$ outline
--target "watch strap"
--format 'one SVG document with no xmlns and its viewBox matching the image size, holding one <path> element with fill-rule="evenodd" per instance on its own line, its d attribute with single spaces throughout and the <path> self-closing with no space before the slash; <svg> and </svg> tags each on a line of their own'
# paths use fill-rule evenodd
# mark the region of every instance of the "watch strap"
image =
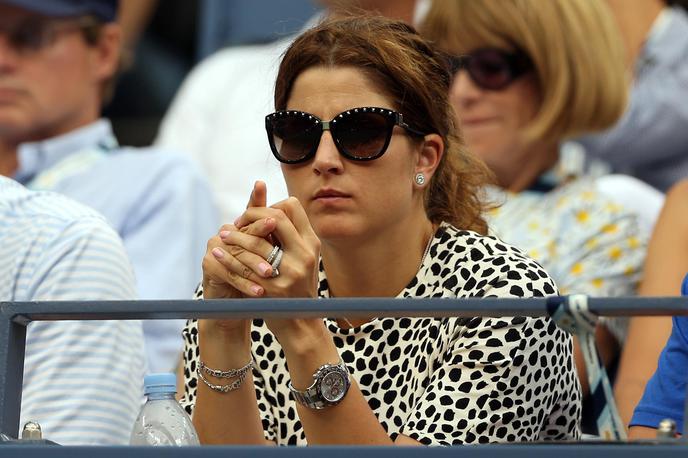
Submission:
<svg viewBox="0 0 688 458">
<path fill-rule="evenodd" d="M 291 381 L 289 381 L 289 387 L 294 398 L 297 402 L 309 408 L 317 410 L 321 410 L 330 405 L 326 400 L 319 395 L 317 388 L 317 379 L 310 387 L 303 391 L 297 390 L 292 386 Z"/>
</svg>

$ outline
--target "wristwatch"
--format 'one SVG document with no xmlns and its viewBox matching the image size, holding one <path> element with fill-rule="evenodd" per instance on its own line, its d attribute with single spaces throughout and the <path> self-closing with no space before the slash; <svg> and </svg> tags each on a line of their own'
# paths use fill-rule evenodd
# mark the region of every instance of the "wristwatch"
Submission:
<svg viewBox="0 0 688 458">
<path fill-rule="evenodd" d="M 312 409 L 319 410 L 338 404 L 344 397 L 348 391 L 350 384 L 349 373 L 342 360 L 337 364 L 326 364 L 317 369 L 313 375 L 314 382 L 305 390 L 301 391 L 294 388 L 290 380 L 287 384 L 296 401 L 305 406 Z"/>
</svg>

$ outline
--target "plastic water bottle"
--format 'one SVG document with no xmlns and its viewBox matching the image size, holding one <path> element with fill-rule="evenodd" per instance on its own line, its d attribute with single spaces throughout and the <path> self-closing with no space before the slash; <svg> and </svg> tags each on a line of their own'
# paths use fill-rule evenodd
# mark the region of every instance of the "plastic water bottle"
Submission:
<svg viewBox="0 0 688 458">
<path fill-rule="evenodd" d="M 134 425 L 130 441 L 130 445 L 175 446 L 200 445 L 199 440 L 190 418 L 175 399 L 176 387 L 176 375 L 169 373 L 147 375 L 144 379 L 144 393 L 148 399 L 142 408 Z"/>
</svg>

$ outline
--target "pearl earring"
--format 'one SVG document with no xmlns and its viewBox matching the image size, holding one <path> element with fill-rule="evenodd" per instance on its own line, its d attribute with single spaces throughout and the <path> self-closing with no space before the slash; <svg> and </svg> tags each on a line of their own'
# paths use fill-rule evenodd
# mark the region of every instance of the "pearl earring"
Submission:
<svg viewBox="0 0 688 458">
<path fill-rule="evenodd" d="M 425 177 L 423 173 L 417 173 L 415 176 L 415 183 L 420 186 L 424 185 L 425 183 Z"/>
</svg>

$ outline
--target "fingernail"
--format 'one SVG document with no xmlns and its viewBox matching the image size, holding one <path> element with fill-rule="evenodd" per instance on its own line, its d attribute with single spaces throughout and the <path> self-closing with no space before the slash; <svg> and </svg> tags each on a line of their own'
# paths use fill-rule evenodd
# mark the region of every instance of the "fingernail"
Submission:
<svg viewBox="0 0 688 458">
<path fill-rule="evenodd" d="M 238 218 L 234 220 L 233 225 L 237 227 L 239 226 L 240 218 Z"/>
<path fill-rule="evenodd" d="M 273 224 L 275 220 L 273 219 L 275 218 L 268 217 L 267 219 L 266 217 L 265 224 L 268 225 Z"/>
<path fill-rule="evenodd" d="M 212 250 L 212 254 L 217 258 L 223 258 L 224 256 L 224 251 L 217 247 Z"/>
<path fill-rule="evenodd" d="M 230 236 L 230 231 L 221 231 L 219 234 L 220 238 L 224 239 Z"/>
<path fill-rule="evenodd" d="M 261 262 L 258 267 L 260 271 L 263 276 L 267 276 L 268 275 L 268 271 L 271 269 L 271 265 L 265 262 Z"/>
<path fill-rule="evenodd" d="M 263 294 L 263 288 L 257 285 L 254 285 L 250 287 L 251 291 L 257 296 L 259 296 Z"/>
</svg>

